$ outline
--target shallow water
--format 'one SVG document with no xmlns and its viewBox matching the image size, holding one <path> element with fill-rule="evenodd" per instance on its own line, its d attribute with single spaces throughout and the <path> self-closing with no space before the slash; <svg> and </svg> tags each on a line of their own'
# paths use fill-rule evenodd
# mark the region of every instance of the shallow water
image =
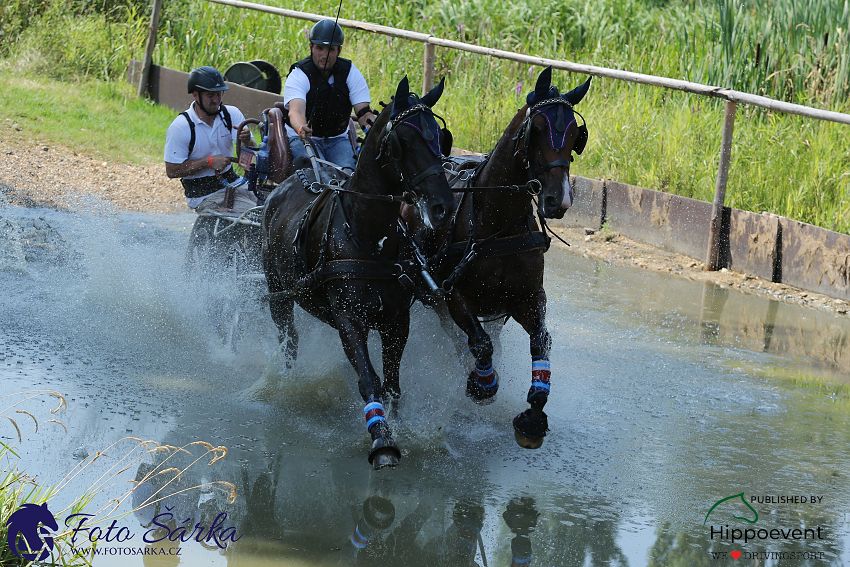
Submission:
<svg viewBox="0 0 850 567">
<path fill-rule="evenodd" d="M 180 488 L 216 481 L 230 481 L 239 491 L 234 503 L 213 488 L 190 490 L 132 514 L 133 496 L 120 503 L 110 536 L 103 535 L 94 565 L 199 565 L 486 565 L 530 564 L 553 566 L 738 564 L 728 553 L 740 551 L 746 564 L 756 564 L 753 553 L 801 553 L 803 558 L 760 556 L 760 565 L 843 565 L 850 561 L 848 383 L 848 320 L 718 287 L 629 268 L 613 267 L 554 248 L 547 255 L 548 324 L 553 336 L 553 393 L 546 408 L 551 432 L 540 450 L 523 450 L 514 443 L 511 418 L 524 408 L 530 368 L 527 336 L 511 321 L 504 327 L 496 365 L 502 384 L 496 403 L 479 408 L 463 396 L 465 373 L 432 312 L 415 305 L 410 339 L 402 364 L 403 399 L 393 426 L 404 455 L 398 469 L 372 472 L 365 459 L 368 444 L 356 382 L 334 331 L 300 312 L 301 348 L 296 366 L 288 372 L 277 353 L 276 332 L 263 303 L 248 303 L 255 318 L 235 352 L 222 344 L 208 321 L 208 299 L 234 290 L 190 287 L 180 276 L 192 215 L 161 216 L 83 212 L 73 214 L 9 207 L 0 209 L 0 346 L 0 394 L 50 388 L 66 396 L 68 409 L 52 416 L 56 398 L 37 396 L 18 407 L 38 417 L 41 428 L 16 446 L 20 467 L 50 486 L 100 451 L 106 452 L 50 501 L 50 510 L 65 521 L 66 507 L 138 442 L 119 439 L 130 436 L 178 447 L 200 440 L 227 447 L 227 457 L 209 466 L 209 456 L 181 474 Z M 94 511 L 126 492 L 146 457 L 109 481 L 86 509 Z M 215 522 L 224 541 L 179 536 Z M 169 463 L 184 469 L 195 458 L 181 452 Z M 14 442 L 15 429 L 0 424 L 0 441 Z M 152 491 L 147 482 L 135 492 L 136 500 Z M 754 541 L 741 542 L 745 529 L 753 530 Z M 77 543 L 85 544 L 89 532 L 79 531 Z M 379 341 L 373 336 L 370 352 L 379 353 Z M 203 452 L 200 445 L 187 446 L 193 456 Z M 29 417 L 15 414 L 22 427 Z"/>
</svg>

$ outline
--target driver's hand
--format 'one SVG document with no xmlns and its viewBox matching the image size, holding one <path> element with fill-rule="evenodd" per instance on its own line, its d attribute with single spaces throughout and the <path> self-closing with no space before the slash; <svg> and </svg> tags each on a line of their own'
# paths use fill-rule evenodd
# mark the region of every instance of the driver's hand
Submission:
<svg viewBox="0 0 850 567">
<path fill-rule="evenodd" d="M 238 133 L 238 138 L 242 145 L 250 146 L 252 142 L 252 137 L 250 132 L 248 128 L 244 128 Z"/>
<path fill-rule="evenodd" d="M 211 158 L 213 171 L 217 174 L 224 170 L 230 164 L 232 160 L 230 156 L 226 156 L 219 154 L 212 156 L 212 160 Z"/>
<path fill-rule="evenodd" d="M 313 130 L 309 126 L 305 124 L 299 129 L 298 133 L 301 140 L 305 141 L 312 137 Z"/>
</svg>

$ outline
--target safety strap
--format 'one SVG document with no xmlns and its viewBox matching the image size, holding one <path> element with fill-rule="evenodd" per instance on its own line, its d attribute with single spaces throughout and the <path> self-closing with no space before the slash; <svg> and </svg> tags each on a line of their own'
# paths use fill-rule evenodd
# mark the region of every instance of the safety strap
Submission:
<svg viewBox="0 0 850 567">
<path fill-rule="evenodd" d="M 186 111 L 180 112 L 180 115 L 184 116 L 189 125 L 190 131 L 190 140 L 188 148 L 188 155 L 191 155 L 192 151 L 193 151 L 196 139 L 195 126 L 193 122 Z M 232 128 L 232 121 L 229 113 L 227 110 L 225 105 L 221 105 L 221 110 L 220 114 L 229 132 Z"/>
</svg>

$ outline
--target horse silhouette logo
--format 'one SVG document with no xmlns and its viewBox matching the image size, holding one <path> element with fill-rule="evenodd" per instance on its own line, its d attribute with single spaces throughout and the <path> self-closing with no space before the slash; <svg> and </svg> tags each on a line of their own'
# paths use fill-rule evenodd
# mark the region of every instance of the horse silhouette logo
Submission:
<svg viewBox="0 0 850 567">
<path fill-rule="evenodd" d="M 724 502 L 738 498 L 739 498 L 744 505 L 754 514 L 754 519 L 750 519 L 745 517 L 732 514 L 732 517 L 753 524 L 758 521 L 758 512 L 748 503 L 747 503 L 743 493 L 744 492 L 726 497 L 719 500 L 711 507 L 705 518 L 703 526 L 705 525 L 711 512 L 718 506 Z"/>
<path fill-rule="evenodd" d="M 10 516 L 6 524 L 8 529 L 7 541 L 10 548 L 17 557 L 29 561 L 43 561 L 50 555 L 55 543 L 47 528 L 58 531 L 58 525 L 53 515 L 48 509 L 46 502 L 40 505 L 28 503 L 23 505 Z"/>
</svg>

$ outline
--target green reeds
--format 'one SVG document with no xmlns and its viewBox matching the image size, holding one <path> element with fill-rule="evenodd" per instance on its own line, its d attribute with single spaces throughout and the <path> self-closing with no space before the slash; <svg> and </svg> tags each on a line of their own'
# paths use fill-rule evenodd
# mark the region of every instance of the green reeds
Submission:
<svg viewBox="0 0 850 567">
<path fill-rule="evenodd" d="M 48 423 L 65 430 L 65 424 L 53 418 L 41 421 L 26 408 L 26 401 L 56 397 L 59 405 L 49 413 L 55 414 L 67 408 L 64 397 L 55 391 L 38 390 L 0 396 L 0 420 L 14 431 L 15 437 L 10 443 L 0 443 L 0 541 L 6 543 L 9 517 L 25 503 L 40 504 L 56 501 L 65 492 L 77 489 L 75 481 L 85 478 L 87 487 L 71 496 L 71 503 L 60 509 L 50 509 L 62 531 L 53 535 L 54 545 L 50 560 L 53 565 L 81 567 L 89 565 L 98 541 L 74 545 L 74 528 L 61 520 L 85 511 L 87 528 L 104 525 L 181 493 L 202 488 L 222 492 L 230 505 L 236 501 L 236 487 L 230 482 L 215 481 L 193 486 L 186 479 L 188 470 L 198 463 L 212 465 L 226 456 L 228 450 L 222 446 L 216 447 L 204 441 L 197 441 L 178 447 L 132 437 L 125 437 L 83 459 L 55 485 L 47 486 L 25 472 L 18 464 L 19 456 L 14 449 Z M 118 512 L 120 508 L 142 483 L 149 483 L 155 488 L 148 497 L 128 512 Z M 8 545 L 0 547 L 0 566 L 27 566 L 31 563 L 16 556 Z M 117 495 L 95 510 L 93 502 L 97 495 L 104 492 Z M 135 479 L 128 482 L 127 474 L 131 469 Z"/>
</svg>

